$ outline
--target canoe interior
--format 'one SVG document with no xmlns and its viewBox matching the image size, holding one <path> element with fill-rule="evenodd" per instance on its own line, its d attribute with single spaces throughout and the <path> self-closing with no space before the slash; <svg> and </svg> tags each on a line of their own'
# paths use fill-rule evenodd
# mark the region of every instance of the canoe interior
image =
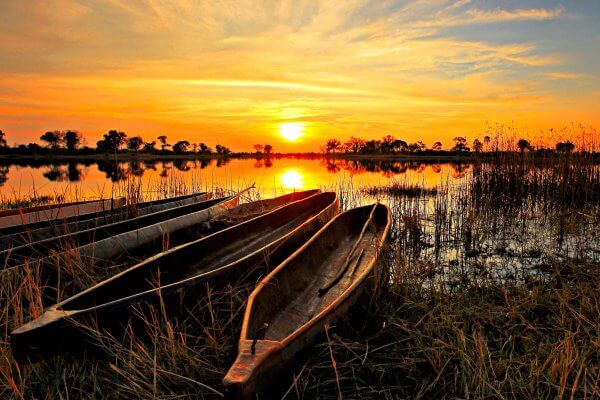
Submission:
<svg viewBox="0 0 600 400">
<path fill-rule="evenodd" d="M 291 193 L 273 198 L 254 201 L 242 204 L 235 207 L 203 224 L 202 229 L 203 234 L 214 233 L 220 230 L 259 216 L 274 209 L 288 204 L 292 202 L 301 200 L 321 192 L 317 189 Z"/>
<path fill-rule="evenodd" d="M 315 239 L 288 260 L 285 268 L 278 269 L 272 274 L 253 301 L 251 310 L 247 318 L 248 325 L 245 339 L 253 340 L 264 323 L 270 324 L 264 333 L 264 340 L 282 341 L 322 311 L 371 266 L 377 254 L 382 235 L 387 226 L 388 212 L 384 205 L 377 205 L 373 217 L 360 241 L 358 239 L 362 228 L 367 221 L 372 210 L 373 206 L 362 207 L 342 213 L 323 229 Z M 324 295 L 319 295 L 319 290 L 327 287 L 341 277 Z M 348 255 L 357 240 L 358 244 L 348 260 Z"/>
<path fill-rule="evenodd" d="M 159 286 L 163 286 L 178 282 L 196 275 L 216 270 L 257 251 L 273 241 L 287 235 L 308 219 L 330 206 L 336 199 L 335 193 L 321 193 L 299 201 L 294 202 L 258 217 L 249 220 L 198 240 L 175 248 L 151 258 L 96 286 L 60 304 L 59 309 L 67 311 L 72 310 L 82 310 L 154 289 Z"/>
</svg>

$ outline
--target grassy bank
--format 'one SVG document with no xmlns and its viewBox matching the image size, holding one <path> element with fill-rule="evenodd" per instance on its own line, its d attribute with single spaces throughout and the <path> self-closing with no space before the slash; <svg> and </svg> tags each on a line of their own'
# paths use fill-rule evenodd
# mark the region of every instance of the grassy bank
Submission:
<svg viewBox="0 0 600 400">
<path fill-rule="evenodd" d="M 393 214 L 393 234 L 380 263 L 390 269 L 391 282 L 368 314 L 345 319 L 322 334 L 322 340 L 299 359 L 294 371 L 296 379 L 283 387 L 287 399 L 396 398 L 600 398 L 600 255 L 597 231 L 600 221 L 600 171 L 592 159 L 533 160 L 516 155 L 473 166 L 456 187 L 442 182 L 435 191 L 421 189 L 413 183 L 399 182 L 382 189 L 354 187 L 350 181 L 335 186 L 345 208 L 372 201 L 374 196 L 389 204 Z M 159 398 L 221 398 L 220 381 L 233 360 L 247 294 L 252 290 L 253 282 L 233 282 L 224 292 L 210 292 L 180 316 L 168 315 L 160 308 L 142 311 L 146 335 L 130 332 L 125 338 L 112 338 L 90 329 L 99 351 L 60 356 L 34 365 L 19 365 L 11 358 L 7 332 L 43 311 L 39 285 L 32 270 L 3 278 L 0 294 L 2 329 L 0 349 L 0 398 Z M 66 262 L 62 296 L 69 296 L 125 266 L 119 264 L 108 270 Z"/>
</svg>

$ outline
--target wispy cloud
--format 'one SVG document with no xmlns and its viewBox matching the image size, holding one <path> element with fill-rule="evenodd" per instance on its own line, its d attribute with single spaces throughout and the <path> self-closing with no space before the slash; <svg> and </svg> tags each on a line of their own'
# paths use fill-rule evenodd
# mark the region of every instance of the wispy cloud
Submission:
<svg viewBox="0 0 600 400">
<path fill-rule="evenodd" d="M 577 73 L 563 72 L 548 72 L 544 75 L 551 79 L 562 80 L 575 80 L 584 77 L 584 74 Z"/>
<path fill-rule="evenodd" d="M 317 85 L 302 83 L 274 81 L 231 80 L 204 80 L 200 79 L 192 80 L 161 80 L 157 83 L 184 85 L 185 86 L 226 87 L 233 88 L 249 88 L 276 89 L 296 91 L 311 92 L 326 94 L 340 94 L 364 96 L 374 95 L 374 93 L 367 91 L 355 89 L 339 87 L 334 87 Z"/>
<path fill-rule="evenodd" d="M 529 20 L 536 21 L 555 19 L 564 15 L 564 8 L 560 6 L 553 9 L 546 9 L 542 8 L 532 9 L 518 9 L 511 11 L 505 9 L 497 8 L 491 11 L 486 11 L 475 9 L 470 9 L 466 12 L 469 18 L 466 18 L 466 21 L 471 22 L 483 23 L 520 20 L 521 21 L 525 21 Z"/>
<path fill-rule="evenodd" d="M 140 133 L 167 130 L 183 135 L 209 131 L 229 136 L 232 144 L 243 142 L 250 131 L 254 136 L 269 131 L 277 121 L 300 119 L 311 123 L 312 140 L 318 141 L 323 134 L 351 135 L 357 130 L 366 135 L 377 135 L 384 130 L 399 130 L 398 134 L 416 137 L 429 130 L 450 126 L 455 133 L 473 132 L 483 121 L 498 118 L 522 118 L 546 123 L 558 117 L 554 112 L 549 118 L 543 107 L 560 102 L 554 99 L 575 96 L 569 87 L 592 78 L 579 72 L 572 52 L 561 48 L 544 34 L 543 21 L 566 21 L 573 5 L 536 7 L 526 0 L 518 8 L 510 7 L 515 3 L 462 0 L 393 1 L 353 0 L 338 2 L 323 0 L 288 0 L 269 2 L 254 0 L 211 1 L 39 0 L 26 3 L 16 0 L 0 1 L 0 88 L 3 104 L 0 127 L 28 138 L 40 137 L 37 130 L 58 128 L 67 121 L 98 135 L 106 128 L 117 126 Z M 587 107 L 583 115 L 596 118 Z"/>
<path fill-rule="evenodd" d="M 499 7 L 491 10 L 484 10 L 473 7 L 462 10 L 462 8 L 471 1 L 459 1 L 451 6 L 439 11 L 434 19 L 423 19 L 415 22 L 413 26 L 426 27 L 443 27 L 476 24 L 486 24 L 517 21 L 540 21 L 556 19 L 562 17 L 565 11 L 562 6 L 551 9 L 539 8 L 507 10 Z"/>
</svg>

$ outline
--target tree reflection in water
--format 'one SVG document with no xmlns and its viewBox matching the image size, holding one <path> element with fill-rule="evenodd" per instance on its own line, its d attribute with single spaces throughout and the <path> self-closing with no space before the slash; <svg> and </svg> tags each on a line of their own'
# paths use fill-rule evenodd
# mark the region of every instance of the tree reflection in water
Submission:
<svg viewBox="0 0 600 400">
<path fill-rule="evenodd" d="M 8 180 L 9 165 L 0 165 L 0 187 L 4 185 Z"/>
<path fill-rule="evenodd" d="M 98 170 L 104 173 L 107 179 L 109 179 L 113 182 L 118 182 L 126 179 L 130 172 L 125 168 L 124 163 L 107 161 L 101 160 L 103 161 L 98 161 Z"/>
<path fill-rule="evenodd" d="M 165 160 L 133 160 L 126 162 L 103 160 L 66 161 L 26 159 L 8 160 L 0 161 L 0 187 L 7 182 L 11 166 L 20 166 L 32 168 L 47 168 L 42 174 L 48 181 L 57 182 L 77 182 L 85 179 L 84 169 L 96 163 L 98 170 L 113 182 L 123 181 L 130 177 L 142 177 L 147 170 L 159 171 L 158 175 L 164 178 L 168 177 L 173 169 L 183 172 L 207 168 L 213 166 L 219 168 L 228 165 L 233 158 L 224 158 L 207 158 L 191 160 L 187 159 Z M 443 165 L 449 166 L 451 170 L 451 176 L 457 179 L 464 177 L 471 169 L 472 165 L 468 163 L 440 163 L 435 161 L 363 159 L 348 159 L 309 157 L 292 157 L 295 159 L 318 160 L 321 167 L 331 174 L 337 174 L 343 171 L 353 176 L 368 173 L 376 173 L 388 178 L 411 171 L 421 173 L 428 169 L 437 174 L 441 173 Z M 273 167 L 281 157 L 275 156 L 263 158 L 255 158 L 252 165 L 258 169 Z"/>
<path fill-rule="evenodd" d="M 73 161 L 69 161 L 66 166 L 63 164 L 54 165 L 54 164 L 49 167 L 49 170 L 43 173 L 43 176 L 47 179 L 52 182 L 77 182 L 83 179 L 83 174 L 81 165 Z"/>
</svg>

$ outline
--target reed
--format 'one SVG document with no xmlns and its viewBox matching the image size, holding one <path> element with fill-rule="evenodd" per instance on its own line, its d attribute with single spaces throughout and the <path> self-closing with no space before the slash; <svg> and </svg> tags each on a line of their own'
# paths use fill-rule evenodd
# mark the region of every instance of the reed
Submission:
<svg viewBox="0 0 600 400">
<path fill-rule="evenodd" d="M 426 187 L 423 182 L 417 183 L 409 182 L 405 179 L 401 180 L 395 179 L 387 185 L 382 185 L 366 186 L 361 188 L 361 193 L 373 197 L 389 196 L 400 197 L 413 197 L 432 196 L 436 194 L 438 190 L 436 187 Z"/>
<path fill-rule="evenodd" d="M 283 391 L 285 398 L 499 398 L 600 398 L 600 343 L 598 319 L 600 312 L 600 243 L 596 232 L 600 218 L 600 173 L 594 160 L 572 156 L 554 159 L 515 154 L 476 162 L 459 182 L 442 181 L 433 193 L 420 184 L 410 187 L 400 182 L 399 190 L 370 192 L 350 179 L 339 179 L 331 189 L 338 191 L 344 209 L 371 202 L 374 195 L 389 205 L 393 214 L 392 240 L 381 261 L 389 268 L 391 279 L 377 303 L 369 310 L 359 310 L 329 329 L 322 342 L 300 357 L 294 369 L 295 378 Z M 62 356 L 31 365 L 18 365 L 12 358 L 7 337 L 10 330 L 40 314 L 46 302 L 38 271 L 33 267 L 0 277 L 0 398 L 129 398 L 134 399 L 221 398 L 220 381 L 234 358 L 245 303 L 253 283 L 233 284 L 220 292 L 210 290 L 181 314 L 173 314 L 164 307 L 139 307 L 140 326 L 132 326 L 123 337 L 110 337 L 91 326 L 85 328 L 96 345 L 95 349 Z M 56 286 L 55 301 L 67 297 L 126 267 L 56 257 L 64 272 Z M 188 189 L 173 181 L 174 188 L 156 188 L 157 196 L 186 193 Z M 133 200 L 149 189 L 137 187 L 135 181 L 123 188 Z"/>
</svg>

